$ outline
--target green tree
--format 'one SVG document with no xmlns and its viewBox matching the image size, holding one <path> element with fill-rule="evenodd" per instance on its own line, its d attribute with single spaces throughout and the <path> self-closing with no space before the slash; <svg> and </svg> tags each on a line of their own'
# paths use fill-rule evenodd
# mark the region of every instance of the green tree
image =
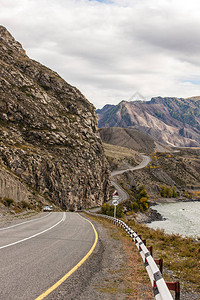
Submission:
<svg viewBox="0 0 200 300">
<path fill-rule="evenodd" d="M 169 198 L 174 197 L 174 198 L 177 197 L 176 187 L 175 186 L 172 188 L 169 187 L 165 185 L 163 186 L 161 186 L 160 189 L 160 193 L 161 197 Z"/>
<path fill-rule="evenodd" d="M 131 205 L 131 207 L 134 212 L 138 212 L 139 208 L 138 203 L 136 202 L 132 202 Z"/>
<path fill-rule="evenodd" d="M 171 198 L 172 196 L 172 189 L 170 187 L 166 187 L 166 196 L 167 198 Z"/>
<path fill-rule="evenodd" d="M 172 189 L 172 197 L 175 198 L 177 197 L 176 187 L 174 186 Z"/>
<path fill-rule="evenodd" d="M 142 197 L 139 201 L 139 207 L 141 211 L 147 211 L 149 207 L 148 198 L 146 197 Z"/>
<path fill-rule="evenodd" d="M 137 200 L 139 200 L 144 197 L 148 199 L 149 199 L 149 196 L 146 190 L 144 185 L 143 185 L 141 186 L 140 186 L 137 192 L 137 197 L 136 195 Z"/>
<path fill-rule="evenodd" d="M 102 205 L 101 213 L 106 215 L 113 216 L 114 216 L 114 205 L 110 205 L 109 203 L 106 203 Z M 117 205 L 116 210 L 116 217 L 121 218 L 123 215 L 123 206 L 121 205 Z"/>
</svg>

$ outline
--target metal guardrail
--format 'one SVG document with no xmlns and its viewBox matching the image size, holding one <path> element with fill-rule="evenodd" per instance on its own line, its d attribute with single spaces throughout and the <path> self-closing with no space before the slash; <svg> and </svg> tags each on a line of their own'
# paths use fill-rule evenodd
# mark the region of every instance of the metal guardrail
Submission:
<svg viewBox="0 0 200 300">
<path fill-rule="evenodd" d="M 163 278 L 161 273 L 151 254 L 140 237 L 138 236 L 136 232 L 129 227 L 126 223 L 116 218 L 110 216 L 97 214 L 88 211 L 84 211 L 90 215 L 94 215 L 98 217 L 103 217 L 108 219 L 112 221 L 117 225 L 124 229 L 127 233 L 132 239 L 135 243 L 139 251 L 142 258 L 148 274 L 153 288 L 154 295 L 156 300 L 173 300 L 173 298 L 168 288 L 166 283 Z"/>
</svg>

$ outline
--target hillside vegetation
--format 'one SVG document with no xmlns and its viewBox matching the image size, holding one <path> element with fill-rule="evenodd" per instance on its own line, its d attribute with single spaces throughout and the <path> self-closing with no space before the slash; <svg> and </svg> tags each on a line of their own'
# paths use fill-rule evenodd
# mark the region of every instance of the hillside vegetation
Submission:
<svg viewBox="0 0 200 300">
<path fill-rule="evenodd" d="M 156 152 L 151 155 L 152 159 L 148 166 L 143 169 L 125 173 L 122 175 L 118 176 L 118 181 L 126 183 L 127 189 L 137 188 L 144 183 L 151 200 L 161 200 L 165 201 L 165 199 L 173 197 L 182 199 L 187 198 L 196 199 L 200 199 L 200 149 L 186 148 L 184 149 L 180 149 L 179 152 L 169 153 L 164 153 Z"/>
</svg>

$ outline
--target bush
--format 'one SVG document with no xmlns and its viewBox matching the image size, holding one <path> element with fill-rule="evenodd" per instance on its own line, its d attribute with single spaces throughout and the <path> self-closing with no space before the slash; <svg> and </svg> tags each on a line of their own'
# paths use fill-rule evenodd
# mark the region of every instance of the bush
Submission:
<svg viewBox="0 0 200 300">
<path fill-rule="evenodd" d="M 140 186 L 137 192 L 137 193 L 136 197 L 138 206 L 140 211 L 147 211 L 149 207 L 149 203 L 148 202 L 149 196 L 146 190 L 144 185 L 142 186 Z"/>
<path fill-rule="evenodd" d="M 139 201 L 139 205 L 140 211 L 147 211 L 149 207 L 148 198 L 146 197 L 142 197 Z"/>
<path fill-rule="evenodd" d="M 27 202 L 23 200 L 20 202 L 19 203 L 19 204 L 22 209 L 27 209 L 25 208 L 31 209 L 31 205 Z"/>
<path fill-rule="evenodd" d="M 160 193 L 161 197 L 170 198 L 172 197 L 175 198 L 177 197 L 176 187 L 171 188 L 165 185 L 163 186 L 161 186 L 160 189 Z"/>
<path fill-rule="evenodd" d="M 14 200 L 10 198 L 5 198 L 3 199 L 3 203 L 6 207 L 10 207 L 12 203 L 13 205 L 14 201 Z"/>
<path fill-rule="evenodd" d="M 135 212 L 138 212 L 139 208 L 138 203 L 136 202 L 132 202 L 131 205 L 132 209 L 131 210 Z"/>
<path fill-rule="evenodd" d="M 148 201 L 149 197 L 149 196 L 146 190 L 144 185 L 143 185 L 141 186 L 140 186 L 136 193 L 136 197 L 138 201 L 139 200 L 144 197 L 147 198 Z"/>
<path fill-rule="evenodd" d="M 147 211 L 149 207 L 149 201 L 148 203 L 149 196 L 146 190 L 144 185 L 143 185 L 139 187 L 138 190 L 132 188 L 132 190 L 128 191 L 130 198 L 131 199 L 124 202 L 123 201 L 123 205 L 128 212 L 133 211 L 137 213 L 140 209 L 141 212 Z"/>
<path fill-rule="evenodd" d="M 107 203 L 106 203 L 102 205 L 101 212 L 103 214 L 111 216 L 114 216 L 114 205 L 111 205 Z M 121 205 L 118 205 L 116 208 L 116 217 L 121 218 L 123 215 L 123 209 Z"/>
</svg>

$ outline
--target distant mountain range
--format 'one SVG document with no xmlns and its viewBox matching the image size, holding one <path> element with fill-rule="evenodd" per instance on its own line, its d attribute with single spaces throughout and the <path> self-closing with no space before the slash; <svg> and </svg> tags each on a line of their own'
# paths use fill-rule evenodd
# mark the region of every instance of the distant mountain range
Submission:
<svg viewBox="0 0 200 300">
<path fill-rule="evenodd" d="M 132 129 L 136 129 L 151 136 L 156 140 L 169 146 L 182 147 L 200 147 L 200 97 L 193 97 L 185 99 L 183 98 L 174 98 L 168 97 L 164 98 L 160 97 L 150 99 L 150 101 L 130 101 L 132 102 L 122 101 L 116 105 L 106 105 L 101 109 L 97 109 L 99 128 L 106 127 L 119 127 Z"/>
</svg>

